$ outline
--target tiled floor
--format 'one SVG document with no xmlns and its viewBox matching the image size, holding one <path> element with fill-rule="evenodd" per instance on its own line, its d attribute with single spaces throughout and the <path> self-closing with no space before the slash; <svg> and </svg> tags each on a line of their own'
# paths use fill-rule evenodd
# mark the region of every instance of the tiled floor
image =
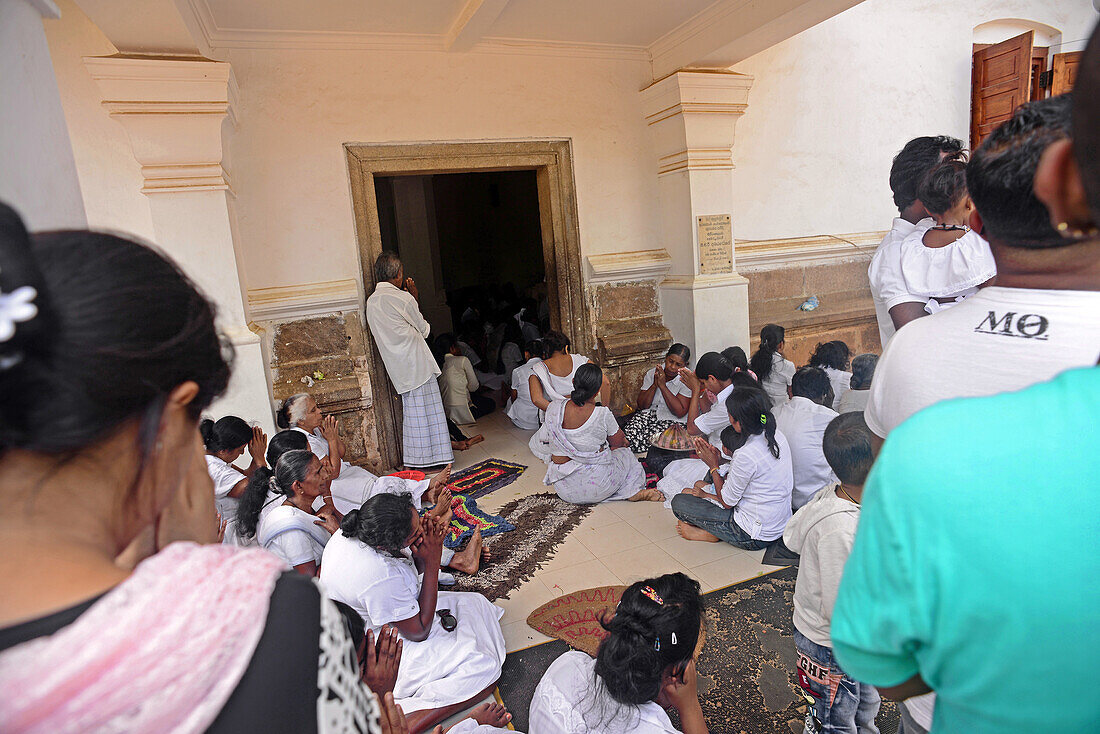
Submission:
<svg viewBox="0 0 1100 734">
<path fill-rule="evenodd" d="M 513 590 L 507 598 L 496 601 L 505 611 L 502 624 L 509 653 L 550 639 L 526 625 L 526 618 L 532 610 L 556 596 L 580 589 L 604 585 L 627 584 L 649 576 L 681 570 L 699 580 L 705 593 L 774 569 L 759 563 L 764 551 L 747 552 L 724 543 L 688 542 L 677 536 L 673 514 L 659 502 L 619 502 L 599 504 L 556 550 L 534 577 Z M 518 480 L 478 501 L 484 509 L 494 512 L 511 499 L 549 490 L 542 482 L 544 467 L 530 452 L 527 445 L 531 432 L 516 429 L 500 411 L 482 419 L 476 426 L 462 427 L 467 434 L 482 433 L 486 441 L 470 449 L 456 454 L 455 469 L 460 469 L 491 457 L 526 464 L 529 468 Z"/>
</svg>

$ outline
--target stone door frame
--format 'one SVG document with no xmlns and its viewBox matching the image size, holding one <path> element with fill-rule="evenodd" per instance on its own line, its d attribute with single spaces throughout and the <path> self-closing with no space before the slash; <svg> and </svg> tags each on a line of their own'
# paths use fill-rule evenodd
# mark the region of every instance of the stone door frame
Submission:
<svg viewBox="0 0 1100 734">
<path fill-rule="evenodd" d="M 360 265 L 365 296 L 374 291 L 373 264 L 382 250 L 374 177 L 385 176 L 532 170 L 536 171 L 545 270 L 552 326 L 569 336 L 577 353 L 588 353 L 594 339 L 584 296 L 571 139 L 476 142 L 350 143 L 344 145 L 350 181 Z M 401 464 L 401 408 L 372 337 L 368 336 L 368 361 L 378 446 L 384 464 L 395 466 Z"/>
</svg>

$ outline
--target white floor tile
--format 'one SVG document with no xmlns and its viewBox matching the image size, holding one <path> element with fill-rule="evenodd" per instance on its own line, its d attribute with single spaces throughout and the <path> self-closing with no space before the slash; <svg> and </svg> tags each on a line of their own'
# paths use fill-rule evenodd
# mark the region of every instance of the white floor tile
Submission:
<svg viewBox="0 0 1100 734">
<path fill-rule="evenodd" d="M 552 593 L 560 595 L 583 589 L 613 585 L 618 585 L 622 583 L 617 576 L 598 560 L 594 560 L 550 571 L 541 572 L 536 575 Z"/>
<path fill-rule="evenodd" d="M 614 553 L 646 545 L 652 541 L 625 521 L 619 520 L 602 526 L 581 526 L 575 532 L 585 546 L 590 551 L 598 558 Z"/>
<path fill-rule="evenodd" d="M 625 584 L 630 584 L 647 578 L 651 578 L 669 573 L 687 572 L 687 568 L 670 555 L 652 543 L 651 544 L 613 554 L 600 558 L 601 562 Z"/>
<path fill-rule="evenodd" d="M 525 620 L 533 610 L 553 599 L 556 595 L 547 588 L 540 578 L 534 577 L 525 582 L 516 589 L 512 590 L 506 598 L 496 600 L 495 604 L 504 609 L 505 613 L 501 620 L 501 625 L 519 620 Z"/>
<path fill-rule="evenodd" d="M 502 629 L 506 644 L 506 649 L 509 653 L 549 641 L 550 638 L 538 632 L 529 626 L 524 619 L 502 624 Z"/>
<path fill-rule="evenodd" d="M 717 589 L 755 577 L 771 569 L 771 567 L 762 566 L 757 559 L 738 549 L 734 555 L 715 561 L 690 568 L 693 573 L 702 583 L 704 593 Z"/>
<path fill-rule="evenodd" d="M 657 546 L 675 558 L 684 566 L 691 568 L 727 558 L 743 551 L 727 543 L 710 543 L 685 540 L 675 533 L 675 525 L 674 532 L 671 537 L 655 541 Z"/>
</svg>

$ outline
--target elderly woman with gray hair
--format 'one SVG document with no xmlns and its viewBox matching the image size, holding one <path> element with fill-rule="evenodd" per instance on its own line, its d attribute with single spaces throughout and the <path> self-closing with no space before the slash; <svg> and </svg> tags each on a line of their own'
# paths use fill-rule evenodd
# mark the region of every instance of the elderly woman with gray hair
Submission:
<svg viewBox="0 0 1100 734">
<path fill-rule="evenodd" d="M 879 357 L 874 354 L 866 353 L 859 355 L 853 359 L 851 364 L 852 374 L 850 382 L 850 389 L 843 393 L 834 406 L 837 413 L 862 412 L 867 405 L 872 380 Z"/>
<path fill-rule="evenodd" d="M 279 428 L 295 430 L 305 434 L 310 450 L 323 462 L 327 461 L 327 475 L 331 483 L 331 492 L 335 508 L 343 514 L 358 508 L 370 497 L 383 493 L 407 493 L 411 495 L 414 505 L 419 509 L 422 503 L 435 504 L 450 475 L 449 466 L 430 479 L 416 480 L 392 476 L 378 477 L 364 468 L 353 465 L 343 459 L 346 449 L 337 429 L 336 419 L 333 415 L 323 416 L 315 399 L 307 393 L 299 393 L 286 399 L 277 412 L 276 418 Z"/>
</svg>

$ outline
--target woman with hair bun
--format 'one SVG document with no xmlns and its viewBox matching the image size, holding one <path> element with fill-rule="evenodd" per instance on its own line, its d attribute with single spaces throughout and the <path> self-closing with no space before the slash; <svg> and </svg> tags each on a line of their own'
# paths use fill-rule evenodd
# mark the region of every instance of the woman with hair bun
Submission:
<svg viewBox="0 0 1100 734">
<path fill-rule="evenodd" d="M 82 230 L 27 234 L 16 212 L 0 203 L 0 478 L 0 537 L 5 566 L 0 583 L 0 724 L 5 732 L 103 732 L 380 731 L 377 703 L 364 684 L 339 612 L 312 581 L 293 573 L 270 552 L 218 545 L 213 490 L 198 429 L 199 417 L 226 388 L 231 372 L 215 326 L 214 309 L 174 263 L 154 249 L 117 235 Z"/>
<path fill-rule="evenodd" d="M 578 504 L 590 504 L 610 500 L 663 501 L 663 495 L 655 489 L 646 489 L 644 470 L 626 444 L 626 439 L 609 408 L 595 405 L 595 399 L 604 383 L 603 371 L 596 365 L 589 363 L 579 366 L 573 380 L 574 387 L 569 398 L 548 404 L 544 425 L 531 439 L 532 451 L 545 449 L 549 455 L 544 483 L 552 487 L 563 500 Z"/>
<path fill-rule="evenodd" d="M 418 515 L 408 494 L 383 494 L 372 497 L 361 508 L 347 513 L 324 552 L 320 579 L 331 598 L 349 605 L 362 617 L 366 627 L 378 635 L 385 624 L 397 629 L 402 638 L 401 661 L 393 695 L 408 717 L 410 731 L 422 731 L 480 701 L 491 692 L 500 674 L 507 649 L 499 621 L 504 611 L 476 592 L 438 592 L 443 538 L 448 525 L 438 517 Z"/>
<path fill-rule="evenodd" d="M 321 462 L 309 450 L 290 450 L 280 455 L 272 469 L 262 467 L 254 472 L 240 501 L 237 519 L 238 532 L 245 539 L 255 538 L 257 543 L 280 558 L 300 573 L 311 576 L 316 576 L 323 551 L 331 535 L 338 528 L 341 515 L 333 508 L 331 497 L 324 496 L 325 504 L 314 514 L 313 506 L 318 497 L 323 497 L 323 472 Z"/>
<path fill-rule="evenodd" d="M 235 519 L 240 496 L 244 493 L 249 479 L 257 468 L 265 467 L 266 436 L 259 427 L 251 427 L 241 418 L 234 416 L 226 416 L 216 421 L 207 418 L 201 421 L 199 429 L 206 452 L 205 457 L 208 472 L 214 483 L 215 504 L 218 515 L 225 528 L 223 542 L 235 545 L 240 543 L 235 528 Z M 233 465 L 234 461 L 242 456 L 247 446 L 251 457 L 251 464 L 244 471 Z"/>
<path fill-rule="evenodd" d="M 698 695 L 695 663 L 704 621 L 704 608 L 699 583 L 681 572 L 635 582 L 625 590 L 613 617 L 601 623 L 608 634 L 601 642 L 595 660 L 581 650 L 565 652 L 550 665 L 532 696 L 529 718 L 529 734 L 679 734 L 707 734 Z M 682 729 L 675 729 L 665 709 L 676 708 Z"/>
</svg>

